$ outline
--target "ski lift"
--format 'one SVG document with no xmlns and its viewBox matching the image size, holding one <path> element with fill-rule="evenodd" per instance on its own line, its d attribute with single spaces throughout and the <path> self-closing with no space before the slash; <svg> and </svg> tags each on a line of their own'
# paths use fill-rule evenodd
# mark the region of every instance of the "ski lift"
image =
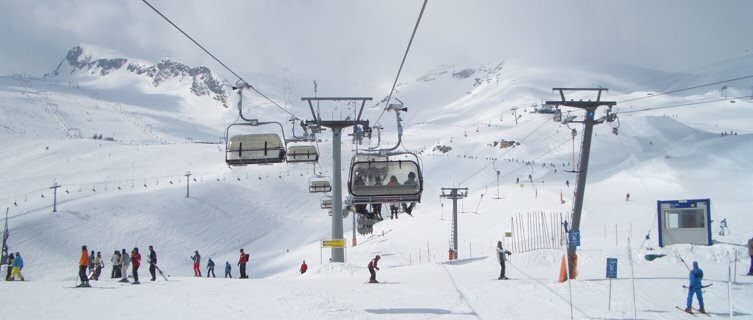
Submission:
<svg viewBox="0 0 753 320">
<path fill-rule="evenodd" d="M 321 209 L 330 209 L 330 211 L 333 207 L 333 201 L 332 196 L 326 195 L 321 198 L 320 205 Z"/>
<path fill-rule="evenodd" d="M 421 173 L 418 156 L 409 152 L 392 153 L 388 156 L 379 154 L 375 155 L 357 154 L 352 159 L 348 184 L 348 188 L 354 204 L 376 204 L 386 202 L 420 202 L 423 185 L 423 177 Z"/>
<path fill-rule="evenodd" d="M 309 178 L 309 193 L 322 193 L 331 192 L 332 186 L 329 177 L 319 175 Z"/>
<path fill-rule="evenodd" d="M 282 125 L 277 122 L 259 122 L 256 118 L 246 122 L 234 123 L 227 127 L 225 134 L 226 144 L 226 163 L 230 166 L 240 166 L 252 164 L 271 164 L 284 162 L 286 150 L 283 140 L 278 134 L 274 133 L 236 134 L 231 136 L 230 133 L 232 127 L 255 127 L 264 125 L 275 124 L 279 125 L 282 131 Z"/>
<path fill-rule="evenodd" d="M 286 158 L 286 162 L 301 163 L 313 163 L 318 161 L 319 154 L 315 146 L 310 144 L 306 145 L 290 145 L 287 147 Z"/>
</svg>

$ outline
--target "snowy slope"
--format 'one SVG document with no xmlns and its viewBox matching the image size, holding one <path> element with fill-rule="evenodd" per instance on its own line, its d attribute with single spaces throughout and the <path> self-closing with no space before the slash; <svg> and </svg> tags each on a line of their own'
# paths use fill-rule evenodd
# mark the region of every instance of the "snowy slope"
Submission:
<svg viewBox="0 0 753 320">
<path fill-rule="evenodd" d="M 493 245 L 512 229 L 511 218 L 531 212 L 570 213 L 575 176 L 568 172 L 573 157 L 571 129 L 551 120 L 551 115 L 533 113 L 531 105 L 556 98 L 549 88 L 571 83 L 596 84 L 612 89 L 604 99 L 613 100 L 664 90 L 641 82 L 649 76 L 697 84 L 710 78 L 661 73 L 625 67 L 564 69 L 533 67 L 508 62 L 489 67 L 443 66 L 400 84 L 399 98 L 406 103 L 404 147 L 421 154 L 425 180 L 423 200 L 413 215 L 377 223 L 374 234 L 357 237 L 358 246 L 346 248 L 346 264 L 326 264 L 330 252 L 319 249 L 318 240 L 329 238 L 331 218 L 319 207 L 319 196 L 307 193 L 306 184 L 315 169 L 310 165 L 277 165 L 228 169 L 223 163 L 223 127 L 236 119 L 234 95 L 226 108 L 219 101 L 193 94 L 188 83 L 173 79 L 160 86 L 121 70 L 103 76 L 77 72 L 61 77 L 0 76 L 1 204 L 9 209 L 10 246 L 24 255 L 26 283 L 0 282 L 0 298 L 11 306 L 4 314 L 11 318 L 78 318 L 81 299 L 97 302 L 86 305 L 90 312 L 124 318 L 399 318 L 564 319 L 570 314 L 568 285 L 556 283 L 564 247 L 513 254 L 509 270 L 512 281 L 500 282 Z M 748 210 L 753 204 L 746 194 L 751 188 L 751 132 L 747 124 L 753 117 L 753 102 L 746 100 L 637 112 L 647 106 L 671 105 L 719 98 L 718 87 L 691 94 L 658 96 L 623 108 L 620 104 L 620 135 L 611 135 L 612 123 L 596 127 L 582 223 L 583 245 L 579 250 L 579 280 L 571 282 L 574 318 L 626 319 L 634 317 L 627 240 L 631 240 L 637 316 L 646 319 L 685 319 L 673 306 L 683 304 L 687 272 L 679 259 L 699 262 L 712 286 L 706 290 L 707 309 L 716 317 L 727 317 L 727 263 L 731 252 L 746 258 L 742 244 L 753 232 Z M 102 251 L 107 261 L 114 249 L 154 246 L 170 281 L 144 282 L 142 286 L 121 285 L 109 279 L 100 280 L 92 290 L 67 289 L 74 284 L 80 245 Z M 655 208 L 657 200 L 711 198 L 713 220 L 727 219 L 733 232 L 710 247 L 681 245 L 657 249 Z M 250 281 L 192 278 L 189 256 L 196 250 L 217 262 L 219 275 L 225 260 L 235 267 L 239 247 L 251 251 Z M 289 75 L 259 75 L 255 86 L 278 100 L 290 100 L 292 113 L 305 117 L 308 107 L 285 95 L 310 96 L 310 79 Z M 439 199 L 440 188 L 458 185 L 471 188 L 459 208 L 460 260 L 447 262 L 452 203 Z M 751 279 L 742 275 L 748 263 L 743 259 L 736 270 L 737 282 L 731 286 L 736 318 L 753 318 Z M 243 96 L 253 115 L 269 114 L 275 121 L 286 122 L 288 115 L 254 95 Z M 609 282 L 604 279 L 605 257 L 619 258 L 619 279 L 612 282 L 611 311 L 606 308 Z M 369 275 L 364 266 L 375 253 L 383 257 L 378 277 L 384 285 L 362 285 Z M 380 115 L 385 89 L 361 94 L 376 97 L 364 115 L 372 120 Z M 322 170 L 331 175 L 329 131 L 321 135 Z M 394 141 L 394 114 L 382 115 L 384 146 Z M 57 212 L 52 214 L 52 183 L 59 183 Z M 501 139 L 520 142 L 512 149 L 492 145 Z M 669 256 L 650 262 L 642 258 L 647 253 L 663 253 Z M 307 274 L 297 275 L 298 266 L 304 258 L 311 267 Z M 346 238 L 351 242 L 352 216 L 344 220 Z M 349 162 L 350 141 L 344 141 L 343 163 Z M 432 150 L 437 144 L 453 147 L 447 154 Z M 575 147 L 580 145 L 582 127 L 576 126 Z M 519 119 L 515 124 L 510 108 L 516 106 Z M 90 139 L 98 133 L 115 141 Z M 141 280 L 148 278 L 146 267 L 140 268 Z M 498 199 L 496 170 L 501 172 Z M 186 198 L 187 170 L 191 197 Z M 29 295 L 47 303 L 31 303 Z M 625 192 L 631 192 L 631 202 L 624 201 Z M 120 310 L 123 303 L 137 307 Z M 721 131 L 739 133 L 722 137 Z"/>
</svg>

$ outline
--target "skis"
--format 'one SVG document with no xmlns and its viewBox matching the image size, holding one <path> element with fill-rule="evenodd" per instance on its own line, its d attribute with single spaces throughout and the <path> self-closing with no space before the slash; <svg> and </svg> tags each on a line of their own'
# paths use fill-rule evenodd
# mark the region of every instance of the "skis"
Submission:
<svg viewBox="0 0 753 320">
<path fill-rule="evenodd" d="M 167 277 L 165 276 L 159 267 L 156 264 L 154 265 L 156 269 L 159 273 L 164 279 L 166 281 L 168 281 Z"/>
<path fill-rule="evenodd" d="M 682 312 L 685 313 L 689 314 L 695 317 L 696 316 L 695 314 L 691 312 L 685 311 L 685 309 L 678 306 L 676 306 L 677 309 Z"/>
<path fill-rule="evenodd" d="M 693 311 L 697 311 L 696 312 L 706 316 L 709 317 L 711 316 L 707 313 L 705 312 L 699 312 L 701 311 L 693 307 L 691 307 Z"/>
</svg>

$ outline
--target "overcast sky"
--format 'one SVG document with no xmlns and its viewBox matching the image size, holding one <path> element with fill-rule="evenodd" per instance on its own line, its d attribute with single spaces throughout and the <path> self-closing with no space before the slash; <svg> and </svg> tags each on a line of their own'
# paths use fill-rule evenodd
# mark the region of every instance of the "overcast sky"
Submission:
<svg viewBox="0 0 753 320">
<path fill-rule="evenodd" d="M 532 64 L 557 65 L 586 61 L 622 63 L 668 71 L 681 71 L 750 53 L 753 48 L 753 0 L 700 1 L 676 0 L 669 1 L 647 0 L 614 1 L 606 0 L 551 1 L 530 0 L 429 0 L 404 70 L 405 74 L 418 74 L 442 64 L 477 66 L 512 59 Z M 363 78 L 393 80 L 422 4 L 423 0 L 148 0 L 156 7 L 243 77 L 255 72 L 278 73 L 286 69 L 318 77 Z M 80 42 L 112 48 L 129 57 L 156 61 L 164 57 L 170 57 L 190 65 L 207 65 L 232 81 L 231 75 L 139 0 L 3 0 L 0 4 L 0 74 L 23 73 L 41 75 L 54 69 L 69 49 Z"/>
</svg>

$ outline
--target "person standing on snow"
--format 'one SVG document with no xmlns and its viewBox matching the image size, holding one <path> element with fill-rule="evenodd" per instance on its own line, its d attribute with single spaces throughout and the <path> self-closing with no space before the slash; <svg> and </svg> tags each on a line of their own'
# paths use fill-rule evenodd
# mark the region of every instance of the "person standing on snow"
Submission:
<svg viewBox="0 0 753 320">
<path fill-rule="evenodd" d="M 208 259 L 207 268 L 207 276 L 208 278 L 211 272 L 212 276 L 212 277 L 216 277 L 215 274 L 214 269 L 215 265 L 214 261 L 210 258 Z"/>
<path fill-rule="evenodd" d="M 753 276 L 753 238 L 752 238 L 748 240 L 748 244 L 747 245 L 748 251 L 750 258 L 750 266 L 749 271 L 746 275 Z"/>
<path fill-rule="evenodd" d="M 134 247 L 134 248 L 131 254 L 132 272 L 134 279 L 133 285 L 134 284 L 140 284 L 139 280 L 138 279 L 138 269 L 140 265 L 140 263 L 141 255 L 140 255 L 137 247 Z"/>
<path fill-rule="evenodd" d="M 506 280 L 510 279 L 505 276 L 505 272 L 506 266 L 505 268 L 506 256 L 504 255 L 511 255 L 511 251 L 505 250 L 502 246 L 502 242 L 498 241 L 496 249 L 497 257 L 501 268 L 500 275 L 498 279 L 501 280 Z"/>
<path fill-rule="evenodd" d="M 702 294 L 702 286 L 703 272 L 698 266 L 698 262 L 694 261 L 693 264 L 693 268 L 690 272 L 689 277 L 688 293 L 686 307 L 685 311 L 691 314 L 692 299 L 694 294 L 696 295 L 699 305 L 698 311 L 701 313 L 706 313 L 704 308 L 704 304 Z"/>
<path fill-rule="evenodd" d="M 193 268 L 195 275 L 193 276 L 197 277 L 201 277 L 200 264 L 200 256 L 197 250 L 196 250 L 194 255 L 190 257 L 192 259 L 193 263 Z"/>
<path fill-rule="evenodd" d="M 94 277 L 95 266 L 94 262 L 96 255 L 94 250 L 91 250 L 90 254 L 88 256 L 88 264 L 89 280 L 93 279 Z"/>
<path fill-rule="evenodd" d="M 6 275 L 5 280 L 8 281 L 10 280 L 12 268 L 12 264 L 15 256 L 14 253 L 10 253 L 9 257 L 8 255 L 7 266 Z"/>
<path fill-rule="evenodd" d="M 120 263 L 121 261 L 121 271 L 122 279 L 118 282 L 122 282 L 124 283 L 128 282 L 127 277 L 128 279 L 128 269 L 130 262 L 130 257 L 126 251 L 127 250 L 123 248 L 121 254 Z"/>
<path fill-rule="evenodd" d="M 155 281 L 156 279 L 156 274 L 155 270 L 157 262 L 157 256 L 155 251 L 154 250 L 152 245 L 150 245 L 149 248 L 150 253 L 149 254 L 148 259 L 149 267 L 149 271 L 151 275 L 151 277 L 150 281 Z"/>
<path fill-rule="evenodd" d="M 90 286 L 88 282 L 87 273 L 87 269 L 89 258 L 87 251 L 87 245 L 82 246 L 81 255 L 79 262 L 79 275 L 81 283 L 76 286 L 81 287 L 88 287 Z"/>
<path fill-rule="evenodd" d="M 111 278 L 119 278 L 120 276 L 120 255 L 119 251 L 115 250 L 112 257 L 111 258 L 112 270 L 111 274 Z"/>
<path fill-rule="evenodd" d="M 299 272 L 300 274 L 304 274 L 307 270 L 307 267 L 308 269 L 306 262 L 305 264 L 305 260 L 303 260 L 302 265 L 300 267 Z"/>
<path fill-rule="evenodd" d="M 246 273 L 246 263 L 248 263 L 249 259 L 249 255 L 245 253 L 244 254 L 244 249 L 240 248 L 240 258 L 238 264 L 240 267 L 240 278 L 243 279 L 248 278 L 248 276 Z"/>
<path fill-rule="evenodd" d="M 20 252 L 16 252 L 14 260 L 12 266 L 11 276 L 9 280 L 14 281 L 17 275 L 20 280 L 20 281 L 24 281 L 24 279 L 21 273 L 21 269 L 23 268 L 23 261 L 21 257 Z"/>
<path fill-rule="evenodd" d="M 231 271 L 231 266 L 228 261 L 226 261 L 225 270 L 225 278 L 232 278 Z"/>
<path fill-rule="evenodd" d="M 369 283 L 379 283 L 376 279 L 376 273 L 374 269 L 379 270 L 378 266 L 377 264 L 381 257 L 377 254 L 368 264 L 367 266 L 370 273 L 370 278 Z"/>
<path fill-rule="evenodd" d="M 98 251 L 95 258 L 94 259 L 94 270 L 92 276 L 95 281 L 98 281 L 98 279 L 101 273 L 101 271 L 104 266 L 102 259 L 101 252 Z"/>
</svg>

